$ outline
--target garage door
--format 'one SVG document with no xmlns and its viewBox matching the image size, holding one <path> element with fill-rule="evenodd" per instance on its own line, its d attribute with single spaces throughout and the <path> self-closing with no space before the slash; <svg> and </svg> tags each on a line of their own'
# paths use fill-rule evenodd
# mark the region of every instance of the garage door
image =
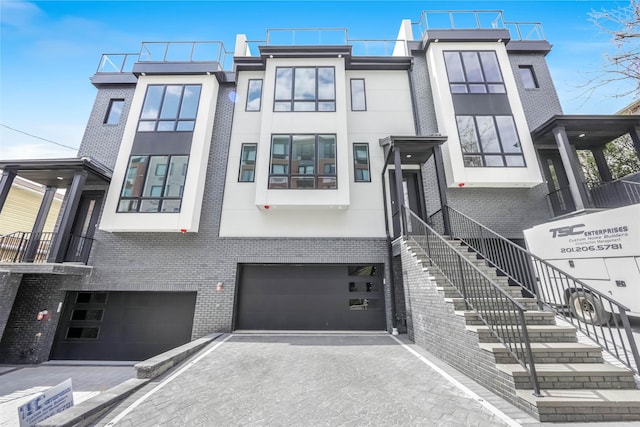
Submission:
<svg viewBox="0 0 640 427">
<path fill-rule="evenodd" d="M 143 360 L 190 341 L 196 297 L 196 292 L 68 292 L 51 353 L 50 359 L 85 360 Z"/>
<path fill-rule="evenodd" d="M 236 329 L 267 330 L 385 330 L 385 324 L 383 284 L 382 278 L 383 272 L 382 265 L 242 265 L 240 271 L 240 281 L 237 310 Z"/>
</svg>

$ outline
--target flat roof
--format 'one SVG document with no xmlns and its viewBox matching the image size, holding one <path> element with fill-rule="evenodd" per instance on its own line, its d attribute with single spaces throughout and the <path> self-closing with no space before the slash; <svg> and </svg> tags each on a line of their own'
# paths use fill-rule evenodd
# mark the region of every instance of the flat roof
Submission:
<svg viewBox="0 0 640 427">
<path fill-rule="evenodd" d="M 534 145 L 556 145 L 553 129 L 560 127 L 564 127 L 566 133 L 571 143 L 575 145 L 577 149 L 587 149 L 601 146 L 626 134 L 634 127 L 640 127 L 640 115 L 555 115 L 544 123 L 531 132 Z"/>
<path fill-rule="evenodd" d="M 76 172 L 83 170 L 88 171 L 87 184 L 108 184 L 112 176 L 112 171 L 108 168 L 97 161 L 88 157 L 81 158 L 34 159 L 16 160 L 6 160 L 0 161 L 0 169 L 14 171 L 18 177 L 24 178 L 42 185 L 56 187 L 64 187 L 70 184 Z"/>
</svg>

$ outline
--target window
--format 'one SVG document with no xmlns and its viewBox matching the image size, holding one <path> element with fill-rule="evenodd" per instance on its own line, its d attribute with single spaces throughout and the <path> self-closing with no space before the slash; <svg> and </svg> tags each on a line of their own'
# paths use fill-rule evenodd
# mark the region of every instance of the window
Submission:
<svg viewBox="0 0 640 427">
<path fill-rule="evenodd" d="M 335 69 L 331 67 L 276 67 L 276 81 L 274 107 L 274 111 L 335 111 Z"/>
<path fill-rule="evenodd" d="M 370 182 L 369 156 L 369 152 L 368 143 L 355 143 L 353 146 L 354 162 L 354 166 L 355 182 Z"/>
<path fill-rule="evenodd" d="M 269 189 L 337 189 L 336 163 L 336 135 L 273 135 L 272 138 Z"/>
<path fill-rule="evenodd" d="M 350 79 L 351 89 L 351 107 L 352 111 L 366 111 L 366 107 L 365 86 L 364 79 Z"/>
<path fill-rule="evenodd" d="M 525 163 L 515 124 L 511 116 L 456 116 L 457 124 L 464 160 L 465 167 L 524 167 Z"/>
<path fill-rule="evenodd" d="M 115 125 L 119 124 L 120 119 L 124 105 L 124 99 L 111 99 L 109 105 L 106 116 L 105 117 L 104 124 L 111 125 Z"/>
<path fill-rule="evenodd" d="M 247 97 L 246 106 L 246 111 L 260 111 L 261 107 L 262 81 L 257 79 L 250 79 L 248 85 Z"/>
<path fill-rule="evenodd" d="M 506 93 L 506 92 L 495 51 L 445 51 L 444 56 L 451 93 Z"/>
<path fill-rule="evenodd" d="M 174 213 L 180 212 L 181 201 L 183 193 L 189 156 L 182 155 L 148 156 L 133 155 L 130 160 L 118 207 L 118 212 L 151 212 Z"/>
<path fill-rule="evenodd" d="M 238 180 L 240 182 L 254 182 L 255 176 L 255 168 L 256 156 L 257 144 L 242 144 L 241 153 L 240 168 Z"/>
<path fill-rule="evenodd" d="M 201 87 L 200 85 L 148 85 L 146 94 L 138 127 L 138 131 L 193 131 L 194 128 Z"/>
<path fill-rule="evenodd" d="M 525 89 L 534 89 L 539 88 L 539 85 L 533 69 L 533 66 L 529 65 L 519 65 L 519 71 L 522 82 Z"/>
</svg>

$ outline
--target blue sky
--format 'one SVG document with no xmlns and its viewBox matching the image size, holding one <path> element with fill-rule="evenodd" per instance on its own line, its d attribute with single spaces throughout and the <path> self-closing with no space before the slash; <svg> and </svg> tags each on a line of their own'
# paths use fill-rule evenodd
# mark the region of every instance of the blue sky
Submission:
<svg viewBox="0 0 640 427">
<path fill-rule="evenodd" d="M 94 74 L 103 53 L 139 52 L 142 41 L 186 41 L 220 40 L 232 51 L 236 33 L 246 34 L 249 40 L 265 40 L 266 28 L 348 28 L 350 39 L 395 39 L 402 18 L 418 22 L 422 10 L 475 9 L 503 10 L 506 21 L 541 21 L 547 40 L 554 46 L 547 59 L 565 114 L 613 114 L 634 100 L 630 97 L 616 98 L 617 94 L 633 85 L 629 81 L 625 87 L 605 87 L 588 96 L 578 86 L 602 69 L 604 53 L 612 47 L 609 36 L 597 30 L 587 14 L 593 10 L 609 9 L 628 5 L 628 1 L 569 0 L 565 1 L 353 1 L 203 1 L 185 2 L 163 1 L 66 1 L 49 1 L 35 2 L 0 0 L 0 124 L 73 147 L 78 147 L 97 91 L 88 80 Z M 0 126 L 0 159 L 19 158 L 74 157 L 76 152 L 30 137 Z"/>
</svg>

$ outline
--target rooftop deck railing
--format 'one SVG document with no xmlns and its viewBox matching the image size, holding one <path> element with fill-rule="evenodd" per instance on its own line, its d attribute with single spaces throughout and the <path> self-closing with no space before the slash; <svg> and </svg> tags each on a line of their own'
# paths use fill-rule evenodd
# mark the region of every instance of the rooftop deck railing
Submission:
<svg viewBox="0 0 640 427">
<path fill-rule="evenodd" d="M 499 10 L 424 10 L 421 15 L 420 21 L 413 24 L 417 26 L 422 39 L 428 30 L 482 29 L 505 29 L 509 31 L 510 35 L 513 40 L 546 40 L 540 23 L 536 22 L 509 22 L 504 20 L 503 12 Z"/>
<path fill-rule="evenodd" d="M 138 61 L 139 53 L 129 53 L 127 54 L 103 54 L 102 56 L 96 73 L 131 73 L 133 70 L 133 65 Z"/>
</svg>

